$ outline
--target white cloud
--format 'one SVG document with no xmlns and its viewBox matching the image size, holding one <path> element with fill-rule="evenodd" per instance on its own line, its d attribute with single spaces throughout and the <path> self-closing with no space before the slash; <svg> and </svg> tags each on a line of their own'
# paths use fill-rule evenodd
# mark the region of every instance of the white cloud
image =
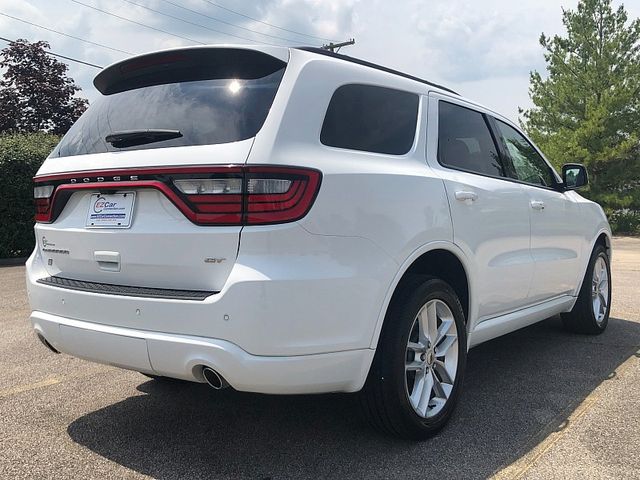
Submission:
<svg viewBox="0 0 640 480">
<path fill-rule="evenodd" d="M 540 32 L 550 34 L 562 32 L 561 7 L 558 0 L 429 0 L 271 0 L 249 1 L 214 0 L 220 5 L 284 28 L 320 37 L 342 40 L 354 35 L 356 46 L 346 48 L 341 52 L 369 60 L 444 84 L 516 120 L 518 106 L 528 106 L 528 74 L 531 69 L 544 70 L 542 51 L 538 44 Z M 129 52 L 136 53 L 189 44 L 188 41 L 109 16 L 67 0 L 0 0 L 0 11 L 41 25 Z M 171 0 L 171 2 L 245 28 L 290 40 L 286 41 L 236 28 L 177 7 L 164 0 L 132 0 L 137 3 L 225 33 L 267 42 L 301 45 L 320 41 L 268 26 L 234 14 L 201 0 Z M 0 30 L 5 37 L 50 41 L 52 51 L 106 66 L 126 55 L 55 34 L 0 16 Z M 86 3 L 144 24 L 203 42 L 233 43 L 241 40 L 160 15 L 122 0 L 79 0 Z M 97 95 L 92 85 L 95 68 L 70 63 L 70 74 L 83 89 L 83 94 L 92 99 Z M 640 16 L 640 1 L 627 1 L 625 5 L 631 18 Z M 564 8 L 574 8 L 578 0 L 562 0 Z"/>
<path fill-rule="evenodd" d="M 433 68 L 438 68 L 446 80 L 459 81 L 482 79 L 507 75 L 528 70 L 540 57 L 536 41 L 536 32 L 531 32 L 529 28 L 524 28 L 516 12 L 502 12 L 487 6 L 485 2 L 476 3 L 459 5 L 437 9 L 429 16 L 416 16 L 415 21 L 422 40 L 425 62 Z"/>
</svg>

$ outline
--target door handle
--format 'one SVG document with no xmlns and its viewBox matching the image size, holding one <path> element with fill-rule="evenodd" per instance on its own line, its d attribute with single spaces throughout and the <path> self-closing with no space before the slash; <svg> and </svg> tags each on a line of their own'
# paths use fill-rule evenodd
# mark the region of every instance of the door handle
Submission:
<svg viewBox="0 0 640 480">
<path fill-rule="evenodd" d="M 545 206 L 544 202 L 542 201 L 535 201 L 535 200 L 530 202 L 531 207 L 535 210 L 544 210 Z"/>
<path fill-rule="evenodd" d="M 477 200 L 478 196 L 475 192 L 469 191 L 456 191 L 454 195 L 456 199 L 456 200 L 468 202 L 473 202 Z"/>
</svg>

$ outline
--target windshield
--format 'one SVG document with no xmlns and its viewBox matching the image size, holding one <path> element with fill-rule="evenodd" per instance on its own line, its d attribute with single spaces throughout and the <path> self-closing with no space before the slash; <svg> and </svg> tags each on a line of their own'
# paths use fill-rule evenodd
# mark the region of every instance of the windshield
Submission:
<svg viewBox="0 0 640 480">
<path fill-rule="evenodd" d="M 49 157 L 59 157 L 119 151 L 227 143 L 243 140 L 255 136 L 264 123 L 284 73 L 284 67 L 260 78 L 243 79 L 235 77 L 176 82 L 142 87 L 103 96 L 96 100 L 72 127 Z M 115 133 L 150 129 L 180 131 L 181 137 L 118 148 L 106 141 L 106 137 Z"/>
</svg>

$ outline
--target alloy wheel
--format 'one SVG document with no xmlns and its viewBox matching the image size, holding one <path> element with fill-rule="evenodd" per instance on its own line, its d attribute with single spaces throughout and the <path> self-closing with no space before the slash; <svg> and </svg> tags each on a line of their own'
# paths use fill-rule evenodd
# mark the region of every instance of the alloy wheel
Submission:
<svg viewBox="0 0 640 480">
<path fill-rule="evenodd" d="M 458 333 L 453 313 L 445 302 L 437 298 L 426 303 L 418 312 L 412 325 L 406 350 L 405 375 L 406 392 L 413 409 L 420 417 L 429 418 L 438 414 L 444 407 L 453 390 L 458 364 Z"/>
<path fill-rule="evenodd" d="M 607 312 L 609 301 L 609 276 L 606 262 L 603 256 L 598 256 L 594 265 L 592 277 L 592 305 L 594 317 L 599 326 L 603 321 Z"/>
</svg>

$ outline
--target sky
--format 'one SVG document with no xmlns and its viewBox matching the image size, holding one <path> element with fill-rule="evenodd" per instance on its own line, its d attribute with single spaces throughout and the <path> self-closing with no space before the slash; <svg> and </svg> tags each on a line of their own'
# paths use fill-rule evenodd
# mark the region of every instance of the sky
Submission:
<svg viewBox="0 0 640 480">
<path fill-rule="evenodd" d="M 529 71 L 545 71 L 543 51 L 538 42 L 541 32 L 550 35 L 563 33 L 562 9 L 575 9 L 577 0 L 234 0 L 0 0 L 0 36 L 8 39 L 47 40 L 53 52 L 104 66 L 134 54 L 197 43 L 269 43 L 281 45 L 321 45 L 328 40 L 341 41 L 354 37 L 357 44 L 341 49 L 343 53 L 387 66 L 445 85 L 517 122 L 519 107 L 527 108 L 531 106 L 528 94 Z M 70 75 L 82 89 L 81 95 L 91 100 L 99 95 L 91 83 L 98 69 L 68 61 Z M 640 0 L 614 1 L 614 7 L 624 3 L 630 18 L 640 17 Z M 27 24 L 16 19 L 30 22 L 75 37 L 104 45 L 98 46 Z"/>
</svg>

